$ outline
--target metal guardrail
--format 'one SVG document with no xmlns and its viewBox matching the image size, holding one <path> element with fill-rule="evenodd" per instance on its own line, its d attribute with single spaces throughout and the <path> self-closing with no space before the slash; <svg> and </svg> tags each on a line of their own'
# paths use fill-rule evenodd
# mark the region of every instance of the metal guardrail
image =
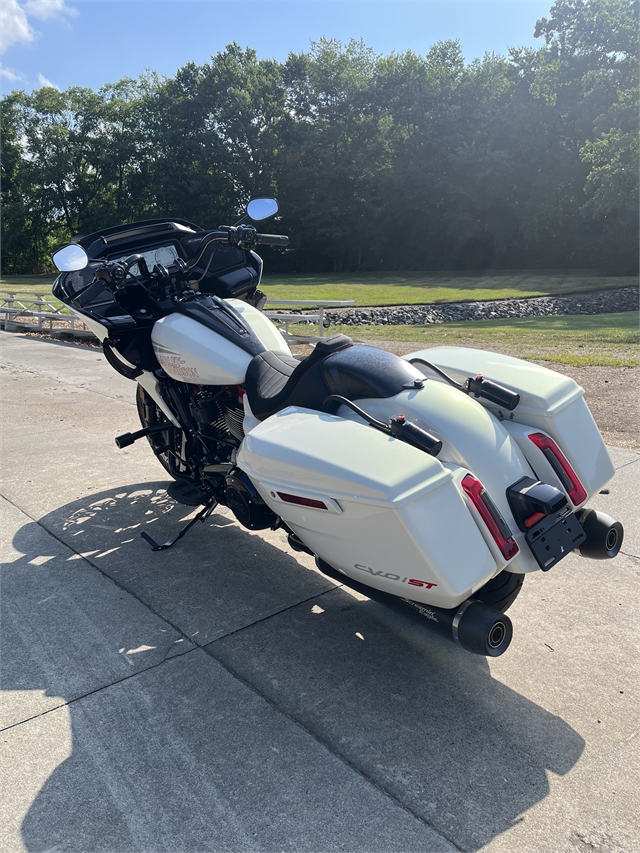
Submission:
<svg viewBox="0 0 640 853">
<path fill-rule="evenodd" d="M 313 306 L 318 308 L 318 314 L 304 314 L 289 312 L 280 312 L 265 308 L 264 312 L 270 319 L 284 324 L 285 328 L 283 334 L 286 340 L 293 342 L 315 343 L 319 339 L 323 338 L 325 329 L 324 310 L 329 307 L 350 307 L 354 305 L 354 300 L 293 300 L 267 299 L 267 304 L 271 302 L 277 305 Z M 300 322 L 314 322 L 318 324 L 318 336 L 311 336 L 293 334 L 289 333 L 289 325 L 302 323 Z"/>
<path fill-rule="evenodd" d="M 71 313 L 52 297 L 41 293 L 18 291 L 0 291 L 0 326 L 7 331 L 15 331 L 19 329 L 31 331 L 44 331 L 53 335 L 70 335 L 76 337 L 89 338 L 94 336 L 85 324 L 75 315 Z"/>
<path fill-rule="evenodd" d="M 17 291 L 0 291 L 0 327 L 7 331 L 15 331 L 19 329 L 27 331 L 44 331 L 52 335 L 91 338 L 95 335 L 81 320 L 52 297 L 42 293 Z M 314 343 L 323 338 L 325 327 L 325 309 L 332 307 L 349 307 L 354 305 L 354 300 L 281 300 L 273 299 L 272 304 L 285 306 L 316 307 L 317 313 L 298 313 L 267 309 L 264 313 L 272 320 L 284 325 L 282 332 L 286 340 L 293 342 Z M 302 335 L 289 333 L 289 328 L 292 324 L 307 323 L 318 323 L 318 335 Z"/>
</svg>

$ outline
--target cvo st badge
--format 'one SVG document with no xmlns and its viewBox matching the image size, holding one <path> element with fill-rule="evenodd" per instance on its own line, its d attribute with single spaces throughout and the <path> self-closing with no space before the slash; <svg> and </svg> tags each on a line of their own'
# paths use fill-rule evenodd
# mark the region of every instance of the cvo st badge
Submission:
<svg viewBox="0 0 640 853">
<path fill-rule="evenodd" d="M 430 589 L 438 585 L 435 583 L 429 582 L 412 578 L 405 577 L 392 573 L 387 573 L 380 571 L 376 571 L 369 567 L 359 564 L 354 564 L 354 568 L 367 573 L 375 577 L 380 577 L 418 587 Z"/>
</svg>

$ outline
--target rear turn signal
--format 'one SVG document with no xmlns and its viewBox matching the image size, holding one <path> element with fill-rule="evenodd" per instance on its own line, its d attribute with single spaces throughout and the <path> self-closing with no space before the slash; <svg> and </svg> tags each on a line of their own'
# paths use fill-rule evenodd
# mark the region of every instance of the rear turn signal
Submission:
<svg viewBox="0 0 640 853">
<path fill-rule="evenodd" d="M 556 443 L 549 437 L 541 433 L 534 433 L 529 435 L 529 439 L 541 450 L 561 482 L 573 504 L 577 506 L 587 498 L 587 494 L 577 475 Z"/>
<path fill-rule="evenodd" d="M 511 530 L 497 507 L 479 480 L 469 474 L 463 478 L 461 485 L 467 495 L 480 515 L 497 545 L 503 557 L 508 560 L 515 556 L 519 550 L 518 546 L 512 536 Z"/>
</svg>

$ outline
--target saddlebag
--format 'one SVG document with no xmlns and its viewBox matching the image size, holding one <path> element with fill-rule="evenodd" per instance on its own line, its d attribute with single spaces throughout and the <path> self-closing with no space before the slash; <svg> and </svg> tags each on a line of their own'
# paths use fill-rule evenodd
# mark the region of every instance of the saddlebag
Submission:
<svg viewBox="0 0 640 853">
<path fill-rule="evenodd" d="M 497 566 L 462 497 L 451 471 L 430 455 L 363 424 L 303 408 L 289 407 L 262 422 L 248 433 L 238 455 L 238 464 L 249 476 L 268 505 L 314 554 L 349 576 L 384 591 L 443 608 L 456 607 L 495 574 Z"/>
<path fill-rule="evenodd" d="M 601 435 L 584 400 L 584 389 L 569 377 L 530 362 L 496 353 L 460 347 L 438 347 L 404 355 L 405 360 L 424 359 L 433 363 L 460 383 L 479 374 L 520 394 L 520 401 L 513 411 L 508 411 L 495 404 L 482 399 L 477 400 L 502 420 L 503 425 L 516 441 L 532 467 L 544 481 L 570 492 L 569 484 L 561 479 L 562 475 L 559 465 L 554 463 L 550 450 L 540 450 L 541 441 L 529 438 L 540 431 L 553 439 L 577 476 L 586 494 L 579 504 L 599 489 L 613 477 L 614 468 Z M 428 375 L 428 368 L 416 362 L 417 367 Z"/>
</svg>

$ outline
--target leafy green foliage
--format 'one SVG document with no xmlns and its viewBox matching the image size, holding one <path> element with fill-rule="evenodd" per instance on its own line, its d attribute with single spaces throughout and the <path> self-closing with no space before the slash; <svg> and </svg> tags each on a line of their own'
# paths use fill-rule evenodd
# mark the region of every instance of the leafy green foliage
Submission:
<svg viewBox="0 0 640 853">
<path fill-rule="evenodd" d="M 508 57 L 490 55 L 466 65 L 458 41 L 437 42 L 424 57 L 409 51 L 381 57 L 361 41 L 321 40 L 282 63 L 259 59 L 254 51 L 232 44 L 201 66 L 190 62 L 169 79 L 150 74 L 109 85 L 96 92 L 79 88 L 10 93 L 2 102 L 3 271 L 17 273 L 47 270 L 49 250 L 75 234 L 137 219 L 173 215 L 210 227 L 235 221 L 250 196 L 277 194 L 282 207 L 276 230 L 292 235 L 287 253 L 265 251 L 271 270 L 304 273 L 323 271 L 532 268 L 591 268 L 631 275 L 638 267 L 638 0 L 556 0 L 548 16 L 535 24 L 540 49 L 510 49 Z"/>
</svg>

